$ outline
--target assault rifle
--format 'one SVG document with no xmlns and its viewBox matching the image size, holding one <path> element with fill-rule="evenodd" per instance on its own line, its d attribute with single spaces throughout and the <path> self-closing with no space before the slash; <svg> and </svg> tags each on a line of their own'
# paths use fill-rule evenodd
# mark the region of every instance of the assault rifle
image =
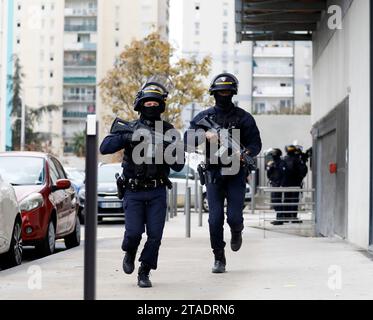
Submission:
<svg viewBox="0 0 373 320">
<path fill-rule="evenodd" d="M 110 132 L 111 134 L 124 133 L 131 133 L 133 134 L 136 130 L 143 129 L 148 130 L 152 136 L 153 140 L 154 141 L 158 141 L 162 142 L 167 146 L 173 143 L 174 142 L 172 138 L 172 137 L 163 134 L 156 131 L 145 125 L 143 125 L 139 123 L 135 124 L 131 122 L 128 122 L 119 118 L 116 118 L 112 125 Z"/>
<path fill-rule="evenodd" d="M 247 168 L 251 171 L 256 170 L 256 163 L 253 157 L 249 155 L 246 148 L 239 142 L 234 139 L 234 137 L 229 137 L 228 140 L 224 139 L 220 139 L 220 133 L 223 128 L 218 124 L 207 116 L 197 122 L 197 126 L 203 129 L 211 131 L 217 134 L 219 141 L 222 145 L 221 147 L 223 152 L 224 152 L 230 149 L 234 151 L 239 151 L 241 159 L 243 166 Z"/>
</svg>

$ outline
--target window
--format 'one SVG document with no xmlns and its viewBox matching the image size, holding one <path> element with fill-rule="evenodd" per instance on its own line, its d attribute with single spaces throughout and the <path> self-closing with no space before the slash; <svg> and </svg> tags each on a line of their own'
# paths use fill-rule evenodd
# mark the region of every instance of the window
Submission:
<svg viewBox="0 0 373 320">
<path fill-rule="evenodd" d="M 45 58 L 44 52 L 42 49 L 40 52 L 40 61 L 44 61 L 44 56 Z"/>
<path fill-rule="evenodd" d="M 199 3 L 195 3 L 195 10 L 200 10 L 200 4 Z"/>
<path fill-rule="evenodd" d="M 54 38 L 52 35 L 50 38 L 50 45 L 52 45 L 53 47 L 54 43 Z"/>
<path fill-rule="evenodd" d="M 54 72 L 52 70 L 50 73 L 50 78 L 53 78 L 54 76 Z"/>
<path fill-rule="evenodd" d="M 119 31 L 120 29 L 120 24 L 121 23 L 117 22 L 115 24 L 115 31 Z"/>
<path fill-rule="evenodd" d="M 195 22 L 195 35 L 199 35 L 200 33 L 200 23 L 199 22 Z"/>
<path fill-rule="evenodd" d="M 52 158 L 52 160 L 57 170 L 59 179 L 67 179 L 65 172 L 62 166 L 58 160 L 54 158 Z"/>
<path fill-rule="evenodd" d="M 48 162 L 49 166 L 49 171 L 52 185 L 55 185 L 59 177 L 58 171 L 53 161 L 49 160 Z"/>
<path fill-rule="evenodd" d="M 42 3 L 41 10 L 45 10 L 45 5 L 43 4 Z"/>
<path fill-rule="evenodd" d="M 52 52 L 50 55 L 50 61 L 54 61 L 54 55 Z"/>
<path fill-rule="evenodd" d="M 21 23 L 19 22 L 17 22 L 17 27 L 20 28 L 21 27 Z"/>
</svg>

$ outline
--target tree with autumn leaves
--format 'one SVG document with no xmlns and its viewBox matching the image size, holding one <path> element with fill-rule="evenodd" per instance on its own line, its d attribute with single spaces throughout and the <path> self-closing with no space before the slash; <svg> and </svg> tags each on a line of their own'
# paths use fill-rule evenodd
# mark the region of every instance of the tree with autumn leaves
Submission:
<svg viewBox="0 0 373 320">
<path fill-rule="evenodd" d="M 170 43 L 162 39 L 159 33 L 155 32 L 150 34 L 141 40 L 134 40 L 130 45 L 126 46 L 124 50 L 117 59 L 113 67 L 99 85 L 101 92 L 101 96 L 104 104 L 111 109 L 112 113 L 105 117 L 105 122 L 110 123 L 117 116 L 127 120 L 132 120 L 137 118 L 138 114 L 134 111 L 133 104 L 137 93 L 148 79 L 154 76 L 161 76 L 170 80 L 171 87 L 170 93 L 167 103 L 167 107 L 162 119 L 171 123 L 177 128 L 181 128 L 181 112 L 183 107 L 191 103 L 199 103 L 203 105 L 207 104 L 206 95 L 207 89 L 204 81 L 210 73 L 211 57 L 205 57 L 199 61 L 195 58 L 181 58 L 171 63 L 175 50 Z"/>
</svg>

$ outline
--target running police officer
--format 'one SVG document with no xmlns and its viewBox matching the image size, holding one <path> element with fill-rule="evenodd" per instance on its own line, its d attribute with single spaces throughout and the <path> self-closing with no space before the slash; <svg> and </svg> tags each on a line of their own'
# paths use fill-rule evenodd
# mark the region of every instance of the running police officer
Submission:
<svg viewBox="0 0 373 320">
<path fill-rule="evenodd" d="M 286 169 L 283 184 L 284 187 L 296 187 L 301 188 L 303 185 L 303 181 L 306 176 L 308 172 L 307 166 L 301 157 L 302 150 L 298 147 L 293 145 L 289 145 L 285 147 L 286 155 L 284 158 Z M 302 221 L 298 220 L 297 213 L 298 215 L 298 205 L 300 196 L 300 192 L 286 192 L 284 202 L 286 203 L 285 208 L 287 212 L 285 219 L 289 218 L 293 223 L 301 223 Z M 290 204 L 294 203 L 294 205 Z"/>
<path fill-rule="evenodd" d="M 236 107 L 232 100 L 234 95 L 238 94 L 238 79 L 233 75 L 226 72 L 215 77 L 212 82 L 209 90 L 210 94 L 214 96 L 216 102 L 214 106 L 198 114 L 191 122 L 189 132 L 201 129 L 206 141 L 206 164 L 205 164 L 207 195 L 209 207 L 209 222 L 210 240 L 214 255 L 215 260 L 212 270 L 213 273 L 224 273 L 226 265 L 224 234 L 224 206 L 225 198 L 227 201 L 227 221 L 231 230 L 231 249 L 236 252 L 241 248 L 242 242 L 242 232 L 244 228 L 243 210 L 248 172 L 247 168 L 243 167 L 239 168 L 238 173 L 233 175 L 225 175 L 222 170 L 225 164 L 219 163 L 212 163 L 209 151 L 217 142 L 219 138 L 217 134 L 199 125 L 202 119 L 211 119 L 222 128 L 229 129 L 233 128 L 239 130 L 240 134 L 240 143 L 245 149 L 245 153 L 252 157 L 257 156 L 261 150 L 262 145 L 259 131 L 257 127 L 254 119 L 249 113 L 238 107 Z M 187 133 L 185 139 L 185 143 L 189 146 L 195 146 L 200 144 L 201 140 L 196 137 L 192 140 Z"/>
<path fill-rule="evenodd" d="M 269 158 L 266 162 L 266 166 L 267 176 L 269 180 L 271 188 L 277 188 L 282 186 L 283 184 L 286 172 L 286 165 L 284 161 L 281 157 L 282 157 L 282 151 L 276 148 L 275 149 L 271 149 L 266 152 L 266 158 Z M 272 207 L 276 212 L 277 217 L 276 221 L 270 222 L 274 225 L 282 225 L 285 221 L 281 221 L 286 215 L 281 211 L 284 211 L 284 207 L 281 205 L 282 201 L 282 192 L 271 192 L 271 199 Z"/>
<path fill-rule="evenodd" d="M 140 113 L 140 119 L 127 123 L 129 129 L 122 132 L 113 130 L 114 124 L 110 135 L 105 138 L 101 145 L 100 150 L 102 154 L 111 154 L 124 149 L 124 156 L 122 165 L 125 189 L 124 194 L 125 226 L 125 232 L 121 250 L 126 252 L 123 262 L 123 269 L 126 274 L 132 274 L 134 270 L 136 254 L 143 234 L 146 229 L 147 239 L 139 259 L 141 263 L 138 272 L 138 287 L 152 287 L 149 275 L 151 269 L 156 270 L 158 257 L 165 221 L 167 204 L 166 197 L 166 186 L 170 187 L 170 181 L 168 177 L 171 168 L 176 171 L 181 171 L 184 166 L 184 147 L 181 143 L 182 157 L 178 151 L 179 158 L 173 164 L 155 163 L 154 157 L 150 163 L 148 160 L 141 162 L 135 156 L 136 147 L 140 144 L 141 139 L 135 138 L 135 134 L 131 129 L 147 129 L 154 133 L 159 124 L 163 130 L 162 139 L 167 131 L 174 128 L 171 124 L 161 120 L 161 115 L 165 110 L 168 93 L 166 89 L 162 84 L 154 82 L 148 82 L 137 95 L 133 108 Z M 163 144 L 161 152 L 165 152 Z"/>
</svg>

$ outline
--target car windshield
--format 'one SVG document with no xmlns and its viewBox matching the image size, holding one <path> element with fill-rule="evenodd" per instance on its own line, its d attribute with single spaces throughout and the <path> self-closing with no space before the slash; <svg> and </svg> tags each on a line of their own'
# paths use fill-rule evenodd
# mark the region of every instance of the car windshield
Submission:
<svg viewBox="0 0 373 320">
<path fill-rule="evenodd" d="M 115 183 L 116 179 L 115 178 L 115 174 L 117 173 L 121 173 L 121 167 L 120 165 L 116 166 L 109 165 L 107 166 L 102 166 L 98 168 L 98 182 L 101 183 Z"/>
<path fill-rule="evenodd" d="M 28 157 L 7 157 L 0 157 L 0 174 L 4 180 L 11 184 L 16 186 L 33 185 L 43 185 L 45 180 L 44 158 Z"/>
</svg>

